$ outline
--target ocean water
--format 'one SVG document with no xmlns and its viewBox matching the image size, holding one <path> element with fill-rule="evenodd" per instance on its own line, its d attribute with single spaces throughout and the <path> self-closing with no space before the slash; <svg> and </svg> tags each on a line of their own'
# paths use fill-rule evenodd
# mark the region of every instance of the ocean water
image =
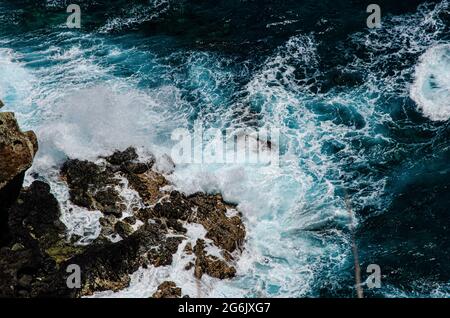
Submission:
<svg viewBox="0 0 450 318">
<path fill-rule="evenodd" d="M 355 297 L 352 239 L 358 247 L 365 295 L 369 297 L 448 297 L 450 293 L 450 241 L 449 237 L 450 173 L 448 162 L 450 155 L 450 1 L 378 1 L 383 13 L 381 29 L 368 29 L 366 8 L 370 1 L 189 1 L 154 0 L 130 1 L 78 1 L 82 10 L 82 29 L 66 29 L 67 1 L 0 1 L 0 98 L 9 110 L 14 111 L 22 127 L 37 132 L 40 149 L 26 182 L 31 182 L 33 172 L 48 181 L 61 204 L 63 219 L 72 234 L 82 235 L 81 244 L 89 244 L 99 233 L 99 212 L 86 211 L 68 202 L 68 190 L 57 176 L 61 163 L 67 158 L 91 159 L 134 144 L 142 157 L 156 153 L 159 168 L 164 170 L 164 153 L 170 153 L 173 143 L 171 133 L 178 128 L 192 128 L 197 119 L 213 128 L 276 127 L 281 131 L 279 166 L 229 165 L 178 165 L 170 178 L 175 187 L 188 193 L 197 191 L 220 192 L 243 212 L 248 234 L 244 252 L 236 265 L 239 275 L 234 279 L 222 282 L 205 276 L 200 282 L 182 267 L 181 248 L 170 267 L 141 269 L 133 275 L 130 287 L 117 293 L 100 292 L 94 297 L 149 297 L 163 280 L 174 280 L 188 295 L 204 297 Z M 364 282 L 368 264 L 379 264 L 382 274 L 381 289 L 369 289 Z M 120 189 L 131 207 L 139 203 L 124 181 Z M 191 240 L 206 235 L 201 227 L 192 226 L 188 229 Z"/>
</svg>

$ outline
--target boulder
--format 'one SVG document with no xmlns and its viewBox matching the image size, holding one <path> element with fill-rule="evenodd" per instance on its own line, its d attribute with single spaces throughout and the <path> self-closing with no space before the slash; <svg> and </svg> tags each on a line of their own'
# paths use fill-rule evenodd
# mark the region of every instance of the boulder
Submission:
<svg viewBox="0 0 450 318">
<path fill-rule="evenodd" d="M 14 114 L 10 112 L 5 112 L 0 114 L 0 189 L 4 188 L 5 186 L 17 176 L 21 175 L 32 165 L 33 159 L 38 149 L 37 137 L 32 131 L 22 132 L 19 127 Z"/>
<path fill-rule="evenodd" d="M 115 225 L 114 228 L 117 233 L 118 234 L 123 238 L 125 238 L 129 236 L 133 233 L 133 229 L 131 225 L 127 223 L 122 221 L 118 221 Z"/>
<path fill-rule="evenodd" d="M 153 294 L 152 298 L 181 298 L 182 292 L 181 288 L 177 287 L 175 283 L 171 281 L 166 281 L 164 282 L 158 286 L 157 291 Z"/>
<path fill-rule="evenodd" d="M 154 158 L 152 157 L 146 162 L 138 162 L 139 155 L 136 152 L 136 148 L 130 147 L 123 151 L 116 150 L 111 156 L 104 157 L 105 160 L 111 165 L 110 168 L 113 171 L 121 171 L 124 173 L 129 173 L 140 174 L 144 173 L 149 170 L 153 166 L 154 162 Z"/>
<path fill-rule="evenodd" d="M 177 191 L 172 191 L 169 196 L 165 198 L 155 205 L 154 209 L 155 215 L 159 217 L 163 217 L 169 219 L 177 219 L 181 220 L 186 221 L 194 214 L 194 205 L 189 201 L 185 195 Z"/>
</svg>

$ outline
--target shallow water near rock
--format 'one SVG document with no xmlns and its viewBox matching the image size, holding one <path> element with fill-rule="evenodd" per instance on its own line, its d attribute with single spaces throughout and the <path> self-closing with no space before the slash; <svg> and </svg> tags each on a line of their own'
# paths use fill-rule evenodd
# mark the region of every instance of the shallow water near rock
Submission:
<svg viewBox="0 0 450 318">
<path fill-rule="evenodd" d="M 196 119 L 216 128 L 260 127 L 275 126 L 281 130 L 279 167 L 246 165 L 178 165 L 168 178 L 176 188 L 190 194 L 198 191 L 219 192 L 243 213 L 247 232 L 246 247 L 236 265 L 236 278 L 221 281 L 204 275 L 200 282 L 181 266 L 183 243 L 173 257 L 174 261 L 170 266 L 141 268 L 131 275 L 131 286 L 116 293 L 105 291 L 92 297 L 150 297 L 163 281 L 172 281 L 190 296 L 218 297 L 351 297 L 355 295 L 350 223 L 355 225 L 362 266 L 376 263 L 390 273 L 379 290 L 367 290 L 368 296 L 403 297 L 448 297 L 450 282 L 446 269 L 450 266 L 448 226 L 448 126 L 448 47 L 450 39 L 450 5 L 448 1 L 378 1 L 383 10 L 382 29 L 366 29 L 366 1 L 286 1 L 276 6 L 270 1 L 118 1 L 81 1 L 83 27 L 79 30 L 66 29 L 65 1 L 0 1 L 0 99 L 5 102 L 5 111 L 14 111 L 22 128 L 36 131 L 40 148 L 27 179 L 30 183 L 34 172 L 49 183 L 62 208 L 62 219 L 71 234 L 81 235 L 81 244 L 88 244 L 100 235 L 99 220 L 102 214 L 74 206 L 69 200 L 69 190 L 59 178 L 60 167 L 67 158 L 94 160 L 115 150 L 135 146 L 142 159 L 154 154 L 161 169 L 170 168 L 162 155 L 170 152 L 173 145 L 170 135 L 176 128 L 192 128 Z M 187 228 L 193 243 L 205 236 L 204 229 L 193 224 Z M 134 201 L 137 194 L 124 185 L 121 194 L 128 203 Z M 355 218 L 349 220 L 346 199 L 350 201 Z"/>
</svg>

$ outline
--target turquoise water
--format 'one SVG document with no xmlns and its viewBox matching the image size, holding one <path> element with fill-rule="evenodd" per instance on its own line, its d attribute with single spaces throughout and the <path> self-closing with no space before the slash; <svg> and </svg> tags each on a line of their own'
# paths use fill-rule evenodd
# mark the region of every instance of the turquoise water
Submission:
<svg viewBox="0 0 450 318">
<path fill-rule="evenodd" d="M 40 149 L 32 170 L 52 184 L 52 189 L 62 203 L 63 217 L 71 232 L 83 235 L 87 244 L 98 234 L 98 214 L 75 208 L 67 200 L 67 191 L 56 175 L 62 161 L 69 157 L 93 159 L 115 149 L 135 145 L 141 153 L 169 154 L 173 143 L 169 135 L 179 127 L 192 128 L 195 120 L 201 120 L 209 127 L 227 128 L 272 126 L 281 130 L 280 167 L 257 167 L 250 165 L 179 165 L 171 179 L 183 191 L 220 191 L 244 213 L 248 234 L 246 249 L 237 265 L 238 278 L 220 282 L 207 278 L 200 284 L 175 265 L 161 270 L 151 269 L 133 274 L 131 287 L 118 294 L 104 293 L 97 296 L 146 296 L 158 280 L 170 278 L 192 296 L 350 297 L 355 296 L 350 224 L 354 224 L 364 282 L 368 263 L 380 264 L 382 272 L 382 289 L 370 290 L 363 286 L 367 295 L 388 297 L 443 296 L 449 293 L 449 235 L 448 146 L 450 38 L 449 1 L 410 1 L 396 5 L 380 0 L 384 13 L 381 29 L 368 30 L 365 25 L 367 3 L 343 1 L 281 1 L 276 7 L 272 2 L 210 1 L 156 1 L 82 1 L 82 26 L 80 30 L 66 29 L 65 1 L 0 1 L 0 99 L 15 113 L 24 128 L 35 130 L 39 139 Z M 350 220 L 346 199 L 356 216 Z"/>
</svg>

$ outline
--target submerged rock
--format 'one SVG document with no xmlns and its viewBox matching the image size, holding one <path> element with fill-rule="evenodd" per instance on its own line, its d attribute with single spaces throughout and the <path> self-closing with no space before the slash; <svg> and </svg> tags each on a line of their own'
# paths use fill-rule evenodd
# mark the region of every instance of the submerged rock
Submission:
<svg viewBox="0 0 450 318">
<path fill-rule="evenodd" d="M 128 173 L 126 174 L 126 178 L 128 179 L 130 187 L 136 191 L 147 206 L 151 206 L 156 204 L 160 199 L 166 195 L 166 193 L 160 189 L 169 184 L 165 177 L 158 173 L 151 170 L 149 170 L 142 174 Z"/>
</svg>

